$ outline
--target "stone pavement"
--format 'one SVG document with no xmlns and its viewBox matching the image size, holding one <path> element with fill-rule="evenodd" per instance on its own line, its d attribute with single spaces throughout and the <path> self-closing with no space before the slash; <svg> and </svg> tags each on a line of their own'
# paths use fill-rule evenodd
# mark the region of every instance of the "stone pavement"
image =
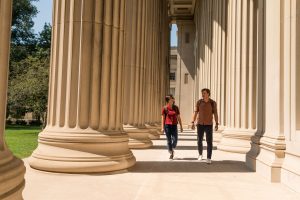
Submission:
<svg viewBox="0 0 300 200">
<path fill-rule="evenodd" d="M 25 200 L 169 200 L 196 200 L 200 199 L 211 200 L 263 200 L 267 199 L 278 200 L 300 200 L 300 195 L 282 184 L 276 183 L 271 183 L 259 175 L 249 170 L 244 163 L 245 157 L 239 154 L 235 154 L 219 151 L 214 148 L 212 165 L 208 165 L 204 162 L 197 161 L 196 134 L 187 130 L 183 133 L 180 132 L 178 146 L 175 154 L 175 159 L 170 162 L 166 146 L 165 135 L 161 136 L 161 139 L 154 141 L 154 145 L 151 149 L 141 150 L 132 150 L 137 160 L 136 165 L 124 173 L 109 174 L 105 175 L 101 174 L 77 175 L 71 174 L 56 174 L 37 171 L 30 168 L 25 160 L 27 170 L 26 175 L 26 185 L 23 195 Z"/>
</svg>

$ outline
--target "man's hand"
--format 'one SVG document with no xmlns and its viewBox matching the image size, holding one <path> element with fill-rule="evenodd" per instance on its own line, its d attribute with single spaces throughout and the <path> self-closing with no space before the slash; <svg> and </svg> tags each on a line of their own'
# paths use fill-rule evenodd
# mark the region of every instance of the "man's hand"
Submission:
<svg viewBox="0 0 300 200">
<path fill-rule="evenodd" d="M 194 130 L 195 130 L 195 125 L 193 121 L 192 124 L 191 129 Z"/>
<path fill-rule="evenodd" d="M 164 133 L 164 128 L 163 129 L 162 127 L 161 132 Z"/>
<path fill-rule="evenodd" d="M 218 131 L 218 124 L 216 124 L 215 127 L 215 131 Z"/>
<path fill-rule="evenodd" d="M 180 130 L 182 134 L 183 131 L 183 128 L 181 126 Z"/>
</svg>

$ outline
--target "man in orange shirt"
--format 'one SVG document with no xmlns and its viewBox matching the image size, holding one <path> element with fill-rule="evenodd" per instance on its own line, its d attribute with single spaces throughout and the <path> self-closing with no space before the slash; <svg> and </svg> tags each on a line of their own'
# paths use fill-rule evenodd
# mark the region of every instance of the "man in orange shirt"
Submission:
<svg viewBox="0 0 300 200">
<path fill-rule="evenodd" d="M 210 99 L 210 90 L 206 88 L 205 88 L 201 90 L 202 94 L 202 99 L 198 100 L 196 104 L 195 110 L 192 122 L 192 129 L 195 129 L 195 121 L 197 116 L 196 126 L 197 124 L 198 147 L 199 157 L 198 155 L 198 160 L 202 160 L 203 158 L 202 154 L 203 150 L 203 146 L 202 142 L 203 140 L 204 132 L 206 133 L 207 151 L 207 164 L 211 164 L 211 160 L 213 144 L 213 116 L 215 120 L 215 132 L 216 130 L 217 132 L 219 123 L 218 122 L 217 104 L 214 100 Z"/>
</svg>

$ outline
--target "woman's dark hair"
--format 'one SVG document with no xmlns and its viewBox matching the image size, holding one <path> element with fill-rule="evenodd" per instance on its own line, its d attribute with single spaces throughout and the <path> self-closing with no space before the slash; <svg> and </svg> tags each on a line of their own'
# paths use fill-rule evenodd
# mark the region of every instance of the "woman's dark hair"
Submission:
<svg viewBox="0 0 300 200">
<path fill-rule="evenodd" d="M 174 99 L 173 95 L 167 95 L 165 98 L 166 103 L 168 103 L 170 99 Z"/>
<path fill-rule="evenodd" d="M 210 90 L 207 88 L 203 88 L 201 91 L 202 94 L 205 90 L 207 92 L 210 97 Z"/>
</svg>

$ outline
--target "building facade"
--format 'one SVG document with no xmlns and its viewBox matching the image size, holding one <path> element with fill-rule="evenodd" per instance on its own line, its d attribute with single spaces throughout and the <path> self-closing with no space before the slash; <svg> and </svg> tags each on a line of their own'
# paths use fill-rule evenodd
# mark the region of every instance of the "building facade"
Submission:
<svg viewBox="0 0 300 200">
<path fill-rule="evenodd" d="M 182 0 L 163 1 L 133 0 L 69 1 L 53 0 L 53 27 L 47 128 L 39 135 L 39 145 L 30 158 L 30 166 L 41 171 L 77 173 L 115 171 L 125 169 L 135 164 L 135 158 L 130 149 L 132 147 L 147 148 L 151 146 L 151 138 L 160 127 L 159 122 L 163 98 L 169 89 L 169 76 L 170 26 L 171 20 L 178 25 L 178 58 L 182 77 L 181 94 L 186 98 L 188 103 L 179 105 L 187 114 L 182 117 L 188 121 L 195 101 L 200 98 L 200 91 L 204 86 L 212 90 L 212 98 L 217 100 L 222 135 L 218 150 L 244 154 L 247 166 L 274 182 L 282 182 L 300 193 L 300 71 L 299 67 L 300 1 L 296 0 Z M 4 143 L 4 129 L 11 15 L 11 0 L 0 0 L 0 61 L 1 65 L 0 116 L 0 198 L 10 198 L 21 199 L 21 192 L 24 185 L 24 164 L 14 157 Z"/>
<path fill-rule="evenodd" d="M 177 76 L 177 67 L 178 69 L 177 60 L 177 47 L 171 47 L 170 52 L 170 72 L 169 76 L 170 82 L 170 86 L 169 93 L 173 95 L 175 98 L 176 100 L 178 97 L 178 95 L 176 95 L 176 82 L 178 81 Z"/>
</svg>

